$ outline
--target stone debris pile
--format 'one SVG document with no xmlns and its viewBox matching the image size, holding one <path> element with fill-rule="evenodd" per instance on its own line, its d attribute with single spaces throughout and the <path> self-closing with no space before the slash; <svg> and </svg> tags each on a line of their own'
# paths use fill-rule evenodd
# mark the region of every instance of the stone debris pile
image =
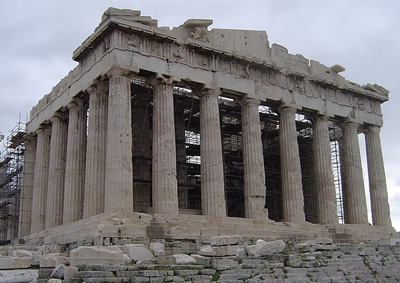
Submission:
<svg viewBox="0 0 400 283">
<path fill-rule="evenodd" d="M 172 254 L 168 240 L 161 240 L 145 244 L 131 244 L 108 246 L 80 246 L 69 250 L 55 245 L 38 247 L 22 246 L 0 247 L 0 282 L 171 282 L 329 282 L 397 282 L 400 278 L 398 271 L 400 267 L 400 239 L 385 239 L 376 244 L 334 244 L 331 239 L 323 238 L 300 242 L 276 240 L 272 241 L 258 240 L 245 240 L 240 236 L 217 236 L 198 243 L 199 248 L 197 253 L 185 254 Z"/>
</svg>

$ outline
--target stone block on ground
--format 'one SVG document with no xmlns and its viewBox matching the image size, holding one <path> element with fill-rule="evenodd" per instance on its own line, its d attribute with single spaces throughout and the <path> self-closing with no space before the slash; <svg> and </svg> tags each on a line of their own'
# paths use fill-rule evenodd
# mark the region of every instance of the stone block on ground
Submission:
<svg viewBox="0 0 400 283">
<path fill-rule="evenodd" d="M 57 254 L 48 254 L 46 255 L 42 255 L 38 256 L 40 268 L 53 268 L 60 264 L 64 264 L 66 261 L 66 259 L 65 254 L 61 255 Z"/>
<path fill-rule="evenodd" d="M 246 256 L 246 252 L 245 248 L 238 248 L 236 251 L 236 252 L 235 256 L 237 260 L 243 260 Z"/>
<path fill-rule="evenodd" d="M 238 268 L 238 266 L 239 266 L 237 262 L 231 259 L 225 258 L 221 258 L 223 259 L 213 259 L 211 262 L 211 266 L 217 270 L 217 271 L 221 271 L 226 270 Z"/>
<path fill-rule="evenodd" d="M 53 254 L 59 253 L 61 252 L 61 248 L 60 246 L 56 244 L 51 244 L 53 245 L 43 245 L 38 247 L 36 251 L 36 252 L 38 255 Z"/>
<path fill-rule="evenodd" d="M 191 257 L 195 259 L 197 264 L 205 265 L 206 266 L 210 266 L 211 264 L 211 259 L 208 257 L 207 257 L 200 255 L 196 254 L 192 254 Z"/>
<path fill-rule="evenodd" d="M 150 250 L 153 254 L 153 255 L 157 257 L 158 256 L 164 256 L 165 254 L 165 248 L 164 244 L 157 242 L 155 242 L 150 244 Z"/>
<path fill-rule="evenodd" d="M 64 277 L 64 270 L 65 266 L 64 264 L 61 264 L 57 265 L 51 274 L 51 278 L 59 279 L 63 279 Z"/>
<path fill-rule="evenodd" d="M 219 236 L 211 237 L 210 239 L 210 243 L 212 246 L 216 246 L 235 245 L 241 244 L 243 243 L 243 239 L 242 236 L 238 235 L 233 235 L 231 236 Z"/>
<path fill-rule="evenodd" d="M 71 266 L 86 265 L 86 264 L 115 265 L 120 265 L 124 263 L 123 256 L 123 252 L 117 247 L 110 246 L 108 247 L 88 247 L 82 246 L 75 249 L 70 252 L 71 257 L 70 262 Z"/>
<path fill-rule="evenodd" d="M 0 282 L 37 282 L 38 274 L 38 270 L 26 269 L 22 269 L 24 270 L 2 270 L 0 273 Z"/>
<path fill-rule="evenodd" d="M 27 250 L 21 249 L 15 249 L 17 250 L 13 250 L 12 255 L 14 257 L 31 257 L 33 256 L 32 252 Z"/>
<path fill-rule="evenodd" d="M 67 283 L 71 281 L 69 280 L 72 280 L 72 278 L 76 277 L 76 276 L 78 272 L 78 268 L 76 267 L 71 267 L 65 266 L 64 269 L 64 279 Z"/>
<path fill-rule="evenodd" d="M 154 256 L 150 250 L 145 247 L 145 245 L 141 244 L 129 244 L 120 247 L 124 254 L 128 255 L 134 262 L 141 261 L 149 259 L 154 258 Z"/>
<path fill-rule="evenodd" d="M 115 275 L 111 272 L 107 271 L 78 271 L 77 276 L 75 277 L 80 278 L 85 278 L 83 279 L 90 278 L 109 278 L 114 276 Z"/>
<path fill-rule="evenodd" d="M 188 255 L 184 254 L 177 254 L 172 256 L 175 258 L 177 264 L 191 264 L 196 263 L 196 259 Z"/>
<path fill-rule="evenodd" d="M 219 257 L 226 256 L 236 256 L 238 250 L 243 248 L 243 246 L 242 245 L 238 245 L 218 246 L 213 246 L 207 245 L 209 246 L 204 246 L 200 248 L 199 253 L 200 255 L 205 256 Z"/>
<path fill-rule="evenodd" d="M 200 247 L 199 254 L 199 255 L 203 256 L 207 256 L 212 257 L 216 255 L 216 253 L 212 246 L 210 245 L 206 245 L 208 246 L 204 246 Z"/>
<path fill-rule="evenodd" d="M 128 255 L 124 254 L 123 253 L 123 258 L 124 264 L 128 265 L 129 264 L 133 261 L 132 260 Z"/>
<path fill-rule="evenodd" d="M 29 268 L 31 265 L 31 259 L 28 257 L 0 257 L 0 270 L 9 269 L 20 269 Z"/>
<path fill-rule="evenodd" d="M 268 242 L 258 240 L 256 244 L 254 245 L 250 245 L 246 247 L 246 251 L 249 256 L 256 256 L 256 257 L 260 256 L 264 256 L 270 254 L 278 253 L 283 251 L 285 248 L 285 242 L 281 240 L 279 240 Z"/>
</svg>

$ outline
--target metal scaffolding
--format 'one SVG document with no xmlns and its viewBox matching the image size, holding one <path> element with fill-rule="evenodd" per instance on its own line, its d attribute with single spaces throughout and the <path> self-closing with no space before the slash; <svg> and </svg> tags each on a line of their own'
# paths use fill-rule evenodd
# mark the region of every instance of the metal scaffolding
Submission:
<svg viewBox="0 0 400 283">
<path fill-rule="evenodd" d="M 342 192 L 341 173 L 340 150 L 339 152 L 340 141 L 342 134 L 342 130 L 336 121 L 330 121 L 328 128 L 330 135 L 331 157 L 331 161 L 334 178 L 334 182 L 336 190 L 337 213 L 339 219 L 339 223 L 344 224 L 344 216 L 343 199 Z"/>
<path fill-rule="evenodd" d="M 9 135 L 3 142 L 3 149 L 0 155 L 0 244 L 6 244 L 10 242 L 10 240 L 17 238 L 18 232 L 18 224 L 19 210 L 20 196 L 22 185 L 22 181 L 24 158 L 24 145 L 23 141 L 25 134 L 25 124 L 19 121 L 15 127 L 11 130 Z"/>
</svg>

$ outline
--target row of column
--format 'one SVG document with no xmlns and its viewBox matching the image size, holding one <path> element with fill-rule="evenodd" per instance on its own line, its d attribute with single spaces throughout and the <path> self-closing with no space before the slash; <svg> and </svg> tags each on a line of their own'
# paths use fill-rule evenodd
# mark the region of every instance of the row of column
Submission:
<svg viewBox="0 0 400 283">
<path fill-rule="evenodd" d="M 131 109 L 131 79 L 126 71 L 118 69 L 108 72 L 109 84 L 100 82 L 87 90 L 89 94 L 89 117 L 87 122 L 87 110 L 82 100 L 76 99 L 67 105 L 69 112 L 67 125 L 65 114 L 57 113 L 51 119 L 51 130 L 47 127 L 42 127 L 37 130 L 36 154 L 29 157 L 35 159 L 34 166 L 26 167 L 25 171 L 33 170 L 33 188 L 31 226 L 21 229 L 21 234 L 35 233 L 55 226 L 72 222 L 104 212 L 133 210 L 133 179 Z M 153 149 L 152 172 L 152 212 L 178 215 L 178 199 L 173 94 L 173 83 L 164 77 L 150 81 L 153 87 Z M 201 195 L 203 215 L 226 216 L 223 163 L 218 99 L 219 89 L 199 91 L 200 108 Z M 265 208 L 266 188 L 259 111 L 260 100 L 245 99 L 242 104 L 242 122 L 245 214 L 246 218 L 267 218 L 268 214 Z M 295 120 L 296 108 L 287 105 L 280 108 L 280 148 L 284 221 L 297 222 L 305 220 L 301 170 Z M 356 123 L 345 123 L 341 151 L 343 187 L 346 223 L 367 223 L 367 216 Z M 327 116 L 317 116 L 313 122 L 315 172 L 319 223 L 337 223 L 336 197 L 331 164 L 331 155 Z M 374 225 L 391 226 L 382 154 L 378 127 L 372 125 L 366 133 L 368 165 L 370 181 Z"/>
<path fill-rule="evenodd" d="M 296 108 L 292 107 L 281 107 L 280 112 L 280 140 L 282 187 L 283 209 L 284 221 L 296 222 L 305 220 L 304 211 L 304 203 L 302 189 L 300 160 L 297 139 L 297 133 L 295 123 Z M 345 220 L 345 224 L 368 224 L 368 219 L 366 201 L 358 136 L 358 130 L 359 124 L 351 121 L 346 121 L 343 126 L 343 135 L 340 146 L 341 173 Z M 338 222 L 336 194 L 331 161 L 331 152 L 327 116 L 316 115 L 313 120 L 313 151 L 315 184 L 317 196 L 318 222 L 322 224 L 333 224 Z M 365 134 L 366 140 L 368 171 L 370 190 L 373 225 L 391 227 L 391 222 L 382 152 L 379 134 L 381 128 L 371 125 L 366 130 Z"/>
</svg>

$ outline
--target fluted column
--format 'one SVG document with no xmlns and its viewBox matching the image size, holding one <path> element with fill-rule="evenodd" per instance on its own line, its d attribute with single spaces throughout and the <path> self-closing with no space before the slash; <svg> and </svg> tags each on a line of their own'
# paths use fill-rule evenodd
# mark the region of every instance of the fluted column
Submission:
<svg viewBox="0 0 400 283">
<path fill-rule="evenodd" d="M 295 121 L 295 117 L 296 109 L 291 107 L 282 107 L 280 110 L 280 130 L 279 134 L 281 166 L 282 197 L 283 201 L 283 213 L 284 221 L 289 222 L 298 222 L 305 221 L 304 206 L 304 201 L 302 187 L 302 179 L 297 133 Z"/>
<path fill-rule="evenodd" d="M 343 146 L 343 150 L 341 150 L 342 164 L 343 200 L 344 205 L 345 223 L 348 224 L 368 224 L 368 220 L 364 185 L 358 136 L 358 123 L 347 121 L 343 127 L 343 140 L 341 144 Z"/>
<path fill-rule="evenodd" d="M 322 224 L 333 224 L 338 222 L 336 199 L 336 192 L 331 161 L 331 156 L 330 141 L 328 127 L 328 116 L 323 116 L 317 115 L 313 120 L 313 148 L 314 162 L 315 182 L 317 195 L 318 213 L 318 222 Z"/>
<path fill-rule="evenodd" d="M 208 91 L 203 91 L 200 95 L 200 144 L 201 166 L 201 196 L 202 212 L 204 215 L 217 216 L 226 216 L 226 209 L 224 185 L 224 176 L 222 152 L 221 134 L 218 99 L 219 90 L 210 90 Z"/>
<path fill-rule="evenodd" d="M 39 232 L 45 229 L 45 222 L 46 202 L 47 194 L 48 176 L 49 154 L 49 150 L 50 136 L 51 130 L 48 128 L 42 127 L 44 128 L 40 128 L 36 131 L 37 135 L 36 160 L 35 163 L 34 184 L 33 189 L 32 204 L 31 223 L 31 233 Z"/>
<path fill-rule="evenodd" d="M 67 143 L 67 153 L 65 177 L 64 205 L 63 210 L 63 224 L 74 222 L 82 218 L 83 212 L 84 185 L 85 169 L 86 145 L 87 112 L 84 104 L 82 100 L 75 99 L 75 100 L 67 105 L 69 112 L 68 134 Z"/>
<path fill-rule="evenodd" d="M 35 162 L 36 156 L 36 137 L 29 136 L 25 139 L 24 144 L 25 148 L 24 155 L 23 176 L 22 185 L 20 207 L 19 214 L 19 218 L 18 237 L 21 238 L 30 234 L 31 223 L 32 201 L 32 196 L 34 181 Z"/>
<path fill-rule="evenodd" d="M 268 217 L 267 209 L 265 207 L 266 193 L 264 164 L 261 134 L 260 118 L 258 108 L 260 101 L 253 99 L 245 99 L 242 104 L 242 129 L 244 180 L 244 196 L 245 218 L 264 219 Z"/>
<path fill-rule="evenodd" d="M 133 183 L 132 172 L 133 168 L 132 163 L 132 141 L 131 118 L 131 80 L 127 75 L 129 74 L 123 70 L 115 69 L 108 72 L 109 80 L 108 120 L 107 127 L 106 173 L 105 186 L 105 212 L 118 211 L 133 211 Z"/>
<path fill-rule="evenodd" d="M 373 225 L 388 227 L 392 226 L 390 215 L 390 209 L 388 201 L 388 196 L 386 182 L 385 171 L 380 136 L 380 127 L 371 124 L 366 130 L 365 136 L 367 153 L 368 173 L 372 215 Z"/>
<path fill-rule="evenodd" d="M 87 90 L 89 94 L 89 106 L 88 129 L 85 177 L 84 209 L 83 218 L 87 218 L 104 212 L 105 184 L 106 150 L 107 135 L 108 95 L 108 84 L 99 82 L 97 85 L 91 87 Z"/>
<path fill-rule="evenodd" d="M 178 194 L 176 172 L 176 154 L 175 137 L 174 116 L 173 93 L 173 87 L 170 81 L 161 81 L 159 82 L 153 82 L 153 137 L 152 182 L 152 203 L 153 213 L 160 213 L 174 215 L 178 215 Z"/>
<path fill-rule="evenodd" d="M 68 127 L 60 113 L 56 113 L 50 120 L 52 124 L 52 133 L 50 141 L 49 166 L 48 187 L 46 209 L 46 229 L 61 225 L 63 221 L 63 207 L 64 185 L 66 153 L 67 135 Z"/>
</svg>

